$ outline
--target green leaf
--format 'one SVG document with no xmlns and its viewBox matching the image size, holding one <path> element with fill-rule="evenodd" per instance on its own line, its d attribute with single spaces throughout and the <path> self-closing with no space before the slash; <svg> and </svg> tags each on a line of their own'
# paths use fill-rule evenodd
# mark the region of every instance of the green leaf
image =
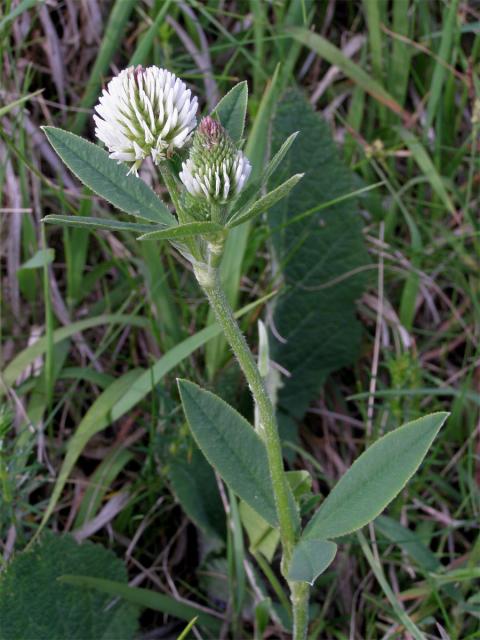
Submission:
<svg viewBox="0 0 480 640">
<path fill-rule="evenodd" d="M 174 493 L 188 517 L 206 533 L 224 542 L 226 535 L 226 518 L 215 475 L 212 468 L 208 463 L 201 451 L 195 446 L 188 459 L 174 458 L 170 464 L 170 476 Z"/>
<path fill-rule="evenodd" d="M 447 191 L 442 178 L 438 172 L 434 163 L 422 144 L 411 131 L 399 126 L 397 129 L 402 139 L 409 149 L 415 161 L 428 180 L 432 188 L 449 212 L 454 216 L 456 215 L 455 207 Z"/>
<path fill-rule="evenodd" d="M 246 503 L 242 501 L 240 504 L 240 513 L 243 524 L 248 535 L 250 544 L 249 548 L 252 554 L 261 552 L 270 563 L 275 553 L 277 547 L 280 540 L 279 531 L 271 526 L 255 511 Z M 286 471 L 286 476 L 295 501 L 299 502 L 300 499 L 311 491 L 312 481 L 310 474 L 305 470 Z"/>
<path fill-rule="evenodd" d="M 107 388 L 95 401 L 87 412 L 78 426 L 74 436 L 69 440 L 66 457 L 56 481 L 49 503 L 45 511 L 37 534 L 43 528 L 54 509 L 69 474 L 89 438 L 123 416 L 154 390 L 162 378 L 194 351 L 220 333 L 220 327 L 216 324 L 207 327 L 176 345 L 166 353 L 146 371 L 136 370 L 129 371 Z M 55 343 L 82 330 L 108 322 L 121 322 L 126 318 L 130 318 L 129 324 L 145 327 L 145 319 L 134 316 L 111 315 L 81 321 L 55 331 L 53 337 Z M 46 351 L 47 343 L 46 338 L 42 338 L 22 352 L 8 366 L 4 373 L 4 378 L 13 382 L 29 363 Z M 269 298 L 273 294 L 269 294 L 266 298 L 251 303 L 235 314 L 237 318 L 250 311 Z"/>
<path fill-rule="evenodd" d="M 269 525 L 268 522 L 245 502 L 241 500 L 239 509 L 242 523 L 248 536 L 249 542 L 249 549 L 252 554 L 261 553 L 271 563 L 280 540 L 279 530 Z"/>
<path fill-rule="evenodd" d="M 312 478 L 310 474 L 307 470 L 293 470 L 286 472 L 287 479 L 295 499 L 297 502 L 303 497 L 307 495 L 311 495 L 312 487 Z"/>
<path fill-rule="evenodd" d="M 55 253 L 53 249 L 49 248 L 50 249 L 42 249 L 36 252 L 34 256 L 28 260 L 19 267 L 19 270 L 28 270 L 41 268 L 46 265 L 50 264 L 54 261 Z"/>
<path fill-rule="evenodd" d="M 307 540 L 301 540 L 294 548 L 288 575 L 288 579 L 292 581 L 300 581 L 307 582 L 313 585 L 317 577 L 327 569 L 334 559 L 337 551 L 337 545 L 333 542 L 326 540 L 309 539 Z"/>
<path fill-rule="evenodd" d="M 300 185 L 270 209 L 267 220 L 271 229 L 274 254 L 286 286 L 274 305 L 273 324 L 277 331 L 269 336 L 271 358 L 291 373 L 279 391 L 278 406 L 290 416 L 300 419 L 330 373 L 353 362 L 360 348 L 361 326 L 357 318 L 356 301 L 361 295 L 366 283 L 365 268 L 369 260 L 362 233 L 362 222 L 356 199 L 345 197 L 358 189 L 354 176 L 341 162 L 328 127 L 298 90 L 288 91 L 279 103 L 272 127 L 272 152 L 285 146 L 285 138 L 300 130 L 294 145 L 287 153 L 269 183 L 270 188 L 279 186 L 294 173 L 305 173 Z M 332 203 L 321 211 L 316 208 Z"/>
<path fill-rule="evenodd" d="M 168 226 L 176 225 L 176 220 L 157 196 L 143 181 L 132 175 L 127 175 L 126 166 L 110 159 L 107 153 L 99 147 L 76 135 L 55 127 L 48 126 L 43 129 L 51 145 L 64 162 L 77 177 L 88 187 L 93 191 L 115 206 L 131 215 Z"/>
<path fill-rule="evenodd" d="M 149 225 L 94 217 L 69 215 L 67 216 L 51 214 L 44 217 L 42 221 L 49 224 L 58 224 L 72 227 L 105 229 L 112 231 L 130 231 L 136 233 L 143 233 L 148 232 L 156 228 L 155 225 Z"/>
<path fill-rule="evenodd" d="M 270 179 L 276 170 L 283 160 L 293 143 L 296 139 L 300 131 L 295 131 L 284 141 L 280 148 L 275 154 L 268 164 L 262 177 L 262 180 L 266 182 Z"/>
<path fill-rule="evenodd" d="M 291 177 L 275 189 L 259 199 L 249 208 L 245 211 L 241 211 L 232 218 L 228 224 L 229 227 L 235 227 L 267 211 L 283 198 L 287 196 L 292 189 L 299 181 L 304 176 L 302 172 Z"/>
<path fill-rule="evenodd" d="M 110 452 L 102 461 L 95 470 L 93 474 L 89 477 L 83 497 L 74 522 L 74 529 L 80 529 L 97 515 L 106 494 L 111 491 L 114 480 L 133 457 L 133 453 L 126 449 L 117 447 Z"/>
<path fill-rule="evenodd" d="M 59 583 L 58 579 L 62 574 L 76 572 L 80 566 L 83 573 L 92 578 L 108 578 L 127 588 L 127 573 L 123 564 L 112 552 L 99 545 L 88 542 L 78 545 L 70 535 L 56 536 L 46 532 L 40 541 L 29 550 L 15 555 L 0 578 L 0 640 L 24 639 L 49 640 L 96 639 L 100 640 L 133 639 L 137 628 L 137 608 L 120 602 L 113 602 L 110 595 Z"/>
<path fill-rule="evenodd" d="M 420 535 L 405 527 L 395 520 L 387 516 L 379 516 L 375 521 L 375 530 L 397 545 L 417 563 L 420 568 L 427 572 L 436 571 L 441 567 L 441 563 L 430 549 L 423 542 Z"/>
<path fill-rule="evenodd" d="M 279 64 L 277 66 L 271 80 L 268 84 L 260 103 L 250 131 L 245 149 L 246 154 L 252 164 L 252 172 L 248 182 L 253 181 L 261 174 L 265 163 L 266 150 L 269 145 L 271 113 L 279 92 Z M 243 264 L 248 243 L 250 226 L 248 223 L 230 231 L 227 237 L 221 264 L 221 276 L 227 297 L 233 308 L 237 307 L 240 288 L 240 279 L 245 270 Z M 227 351 L 227 345 L 223 334 L 207 346 L 206 353 L 206 367 L 210 379 L 225 359 Z M 208 319 L 209 324 L 215 321 L 214 314 L 210 308 Z"/>
<path fill-rule="evenodd" d="M 125 584 L 111 580 L 83 575 L 65 575 L 59 577 L 59 583 L 66 585 L 72 585 L 84 589 L 87 594 L 92 589 L 109 595 L 108 602 L 114 596 L 121 598 L 132 604 L 158 611 L 188 621 L 194 616 L 198 617 L 199 623 L 214 632 L 218 633 L 221 627 L 221 620 L 214 617 L 193 605 L 178 601 L 173 598 L 145 588 L 131 587 Z M 111 640 L 124 639 L 125 635 L 121 634 Z M 74 636 L 81 640 L 85 637 Z M 87 636 L 92 638 L 96 636 Z"/>
<path fill-rule="evenodd" d="M 183 407 L 191 430 L 198 445 L 211 465 L 215 468 L 226 483 L 236 494 L 273 526 L 278 525 L 265 445 L 249 423 L 237 412 L 220 398 L 188 381 L 179 379 L 178 383 Z"/>
<path fill-rule="evenodd" d="M 44 526 L 50 516 L 70 474 L 89 439 L 104 428 L 106 419 L 110 414 L 112 407 L 126 395 L 143 373 L 142 369 L 132 369 L 112 383 L 106 390 L 102 392 L 91 406 L 79 424 L 75 432 L 68 442 L 66 453 L 47 507 L 43 514 L 40 529 Z"/>
<path fill-rule="evenodd" d="M 43 92 L 43 89 L 40 89 L 32 93 L 24 96 L 0 108 L 0 117 L 5 116 L 8 112 L 24 103 Z M 0 24 L 3 22 L 5 21 L 1 21 Z M 0 28 L 1 31 L 1 25 Z"/>
<path fill-rule="evenodd" d="M 386 106 L 395 113 L 403 118 L 408 117 L 408 114 L 385 89 L 357 64 L 348 57 L 339 49 L 322 36 L 307 29 L 302 27 L 292 27 L 285 30 L 289 35 L 314 51 L 322 58 L 341 69 L 344 74 L 361 87 L 374 98 Z"/>
<path fill-rule="evenodd" d="M 180 225 L 161 230 L 153 231 L 145 234 L 137 238 L 137 240 L 178 240 L 202 234 L 216 234 L 223 231 L 223 227 L 216 223 L 208 221 L 203 222 L 193 222 Z"/>
<path fill-rule="evenodd" d="M 105 324 L 108 325 L 118 324 L 134 326 L 143 328 L 148 327 L 149 323 L 147 319 L 131 315 L 113 314 L 106 314 L 95 317 L 92 317 L 69 324 L 68 326 L 57 329 L 53 332 L 53 344 L 57 344 L 67 339 L 73 335 L 94 327 Z M 3 372 L 3 377 L 7 385 L 14 385 L 15 381 L 30 364 L 37 358 L 46 353 L 49 347 L 47 337 L 43 336 L 33 344 L 27 347 L 16 356 L 7 366 Z M 0 398 L 5 389 L 0 388 Z"/>
<path fill-rule="evenodd" d="M 301 539 L 323 539 L 334 538 L 348 534 L 362 527 L 379 515 L 384 509 L 402 489 L 418 468 L 438 432 L 449 414 L 444 412 L 437 412 L 410 422 L 380 438 L 359 457 L 341 478 L 308 524 Z"/>
<path fill-rule="evenodd" d="M 0 20 L 0 31 L 4 29 L 5 26 L 23 13 L 36 5 L 38 9 L 39 7 L 47 1 L 45 0 L 22 0 L 15 8 L 11 10 L 4 16 Z"/>
<path fill-rule="evenodd" d="M 220 101 L 212 112 L 212 116 L 217 116 L 221 123 L 235 143 L 238 144 L 242 137 L 244 129 L 248 98 L 248 85 L 246 81 L 242 81 L 233 87 Z"/>
</svg>

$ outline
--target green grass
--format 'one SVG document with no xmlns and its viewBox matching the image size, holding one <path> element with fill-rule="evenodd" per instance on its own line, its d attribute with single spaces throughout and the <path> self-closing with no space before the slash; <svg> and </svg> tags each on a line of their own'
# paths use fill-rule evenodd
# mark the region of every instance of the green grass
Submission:
<svg viewBox="0 0 480 640">
<path fill-rule="evenodd" d="M 480 293 L 478 278 L 480 264 L 478 123 L 471 122 L 475 98 L 480 98 L 479 68 L 480 28 L 475 6 L 454 2 L 326 2 L 292 1 L 187 2 L 188 13 L 177 2 L 100 2 L 101 20 L 75 2 L 76 13 L 59 4 L 5 1 L 0 9 L 1 99 L 0 157 L 2 302 L 1 311 L 2 356 L 0 442 L 0 565 L 30 542 L 41 524 L 57 531 L 76 530 L 120 492 L 128 495 L 124 508 L 90 536 L 124 559 L 134 585 L 168 596 L 166 612 L 175 613 L 175 600 L 184 599 L 181 618 L 163 616 L 161 600 L 141 617 L 142 633 L 171 623 L 172 634 L 180 635 L 200 604 L 204 617 L 223 618 L 225 637 L 251 637 L 261 625 L 261 603 L 268 599 L 270 637 L 280 637 L 289 615 L 277 568 L 256 560 L 241 533 L 236 499 L 224 493 L 231 520 L 225 541 L 211 538 L 185 514 L 172 489 L 171 467 L 190 458 L 193 447 L 179 405 L 175 378 L 186 377 L 215 390 L 250 417 L 250 401 L 234 363 L 186 264 L 168 244 L 136 243 L 133 233 L 42 227 L 39 219 L 48 214 L 127 218 L 83 188 L 53 156 L 39 126 L 67 127 L 93 140 L 91 109 L 105 80 L 129 63 L 166 66 L 192 84 L 205 110 L 213 90 L 197 60 L 201 56 L 221 97 L 238 81 L 248 80 L 250 95 L 245 148 L 258 174 L 269 151 L 271 119 L 282 91 L 296 81 L 310 97 L 333 64 L 340 70 L 315 104 L 320 116 L 326 113 L 344 160 L 355 173 L 374 277 L 357 307 L 363 326 L 361 355 L 352 367 L 333 373 L 299 425 L 299 439 L 286 448 L 291 468 L 307 465 L 320 491 L 333 484 L 371 437 L 389 426 L 430 411 L 451 410 L 451 417 L 419 473 L 388 510 L 388 517 L 409 531 L 380 525 L 348 539 L 333 566 L 319 579 L 312 598 L 311 638 L 403 638 L 410 632 L 461 639 L 478 637 L 480 610 L 478 587 L 480 487 L 479 433 Z M 267 226 L 263 220 L 234 229 L 223 268 L 227 290 L 251 344 L 257 344 L 257 318 L 265 316 L 266 297 L 275 281 Z M 54 263 L 17 270 L 44 248 L 54 249 Z M 353 36 L 364 36 L 361 51 L 349 59 L 342 50 Z M 376 340 L 379 348 L 378 371 L 372 397 L 372 362 Z M 203 627 L 201 614 L 187 638 Z M 382 268 L 383 291 L 378 291 L 377 269 Z M 47 44 L 62 55 L 47 56 Z"/>
</svg>

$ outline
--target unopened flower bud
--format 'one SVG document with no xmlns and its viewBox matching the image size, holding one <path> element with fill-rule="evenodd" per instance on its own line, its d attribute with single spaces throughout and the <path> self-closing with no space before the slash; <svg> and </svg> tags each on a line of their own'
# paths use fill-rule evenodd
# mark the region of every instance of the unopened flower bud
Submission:
<svg viewBox="0 0 480 640">
<path fill-rule="evenodd" d="M 188 191 L 192 196 L 206 199 L 210 202 L 217 203 L 223 203 L 235 196 L 242 190 L 251 171 L 250 163 L 242 151 L 238 150 L 226 131 L 220 123 L 208 115 L 200 123 L 194 135 L 189 158 L 182 165 L 182 169 L 179 176 Z"/>
<path fill-rule="evenodd" d="M 170 153 L 176 148 L 182 148 L 196 124 L 197 98 L 191 96 L 191 92 L 182 81 L 169 71 L 153 66 L 146 68 L 138 66 L 125 69 L 110 81 L 101 96 L 94 115 L 96 136 L 105 144 L 110 153 L 110 158 L 132 164 L 129 172 L 137 174 L 138 168 L 146 157 L 150 154 L 155 164 L 159 164 Z"/>
</svg>

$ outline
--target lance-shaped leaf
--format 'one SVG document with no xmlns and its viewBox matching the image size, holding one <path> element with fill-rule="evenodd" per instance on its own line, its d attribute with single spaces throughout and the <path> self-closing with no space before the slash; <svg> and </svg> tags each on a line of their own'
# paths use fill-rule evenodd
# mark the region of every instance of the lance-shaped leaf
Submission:
<svg viewBox="0 0 480 640">
<path fill-rule="evenodd" d="M 149 232 L 159 227 L 149 224 L 141 224 L 103 218 L 71 215 L 67 216 L 51 214 L 44 217 L 41 221 L 51 224 L 58 224 L 66 226 L 95 229 L 95 228 L 113 231 L 129 231 L 139 233 Z"/>
<path fill-rule="evenodd" d="M 326 540 L 301 540 L 294 548 L 288 575 L 288 579 L 294 581 L 302 581 L 310 583 L 312 586 L 318 576 L 325 571 L 334 559 L 337 551 L 337 545 L 333 542 Z"/>
<path fill-rule="evenodd" d="M 299 133 L 298 130 L 290 135 L 288 137 L 283 143 L 280 148 L 275 154 L 268 164 L 262 177 L 262 183 L 266 183 L 273 174 L 280 164 L 289 150 Z"/>
<path fill-rule="evenodd" d="M 228 226 L 233 227 L 237 226 L 263 213 L 269 209 L 288 194 L 291 190 L 299 181 L 304 176 L 302 172 L 291 177 L 275 189 L 258 200 L 249 208 L 245 211 L 241 211 L 237 214 L 229 221 Z"/>
<path fill-rule="evenodd" d="M 165 229 L 152 231 L 137 238 L 139 240 L 179 240 L 196 235 L 215 234 L 222 232 L 223 228 L 219 224 L 209 221 L 205 221 L 203 222 L 192 222 Z"/>
<path fill-rule="evenodd" d="M 248 98 L 248 86 L 246 81 L 242 81 L 236 85 L 222 98 L 213 111 L 211 115 L 217 117 L 232 139 L 237 145 L 243 136 Z"/>
<path fill-rule="evenodd" d="M 401 490 L 419 467 L 435 437 L 449 414 L 444 412 L 437 412 L 410 422 L 380 438 L 361 455 L 341 478 L 308 524 L 302 536 L 302 540 L 335 538 L 352 532 L 362 527 L 379 515 Z"/>
<path fill-rule="evenodd" d="M 260 177 L 255 180 L 249 179 L 246 185 L 232 205 L 232 210 L 237 211 L 240 216 L 242 211 L 246 211 L 255 199 L 271 177 L 273 175 L 295 140 L 299 132 L 294 132 L 286 139 L 274 156 L 267 165 Z"/>
<path fill-rule="evenodd" d="M 182 402 L 186 417 L 196 442 L 209 462 L 233 491 L 272 526 L 277 526 L 277 519 L 265 445 L 249 423 L 236 411 L 216 395 L 202 389 L 194 383 L 179 379 L 178 383 Z"/>
<path fill-rule="evenodd" d="M 177 225 L 176 220 L 155 193 L 140 179 L 132 175 L 126 175 L 126 167 L 110 159 L 107 153 L 99 147 L 76 135 L 58 128 L 48 126 L 43 129 L 51 145 L 63 161 L 82 182 L 94 192 L 115 206 L 131 215 L 168 226 Z"/>
</svg>

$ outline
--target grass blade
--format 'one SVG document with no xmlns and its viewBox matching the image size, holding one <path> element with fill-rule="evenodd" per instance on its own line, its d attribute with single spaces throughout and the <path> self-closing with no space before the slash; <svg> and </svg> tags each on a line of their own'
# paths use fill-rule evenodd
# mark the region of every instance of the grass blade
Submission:
<svg viewBox="0 0 480 640">
<path fill-rule="evenodd" d="M 435 66 L 431 82 L 431 86 L 427 109 L 427 116 L 425 126 L 427 130 L 431 125 L 437 113 L 447 70 L 445 64 L 449 61 L 455 31 L 458 5 L 459 0 L 452 0 L 445 6 L 445 16 L 443 20 L 442 37 L 439 51 L 435 62 Z"/>
<path fill-rule="evenodd" d="M 414 159 L 428 180 L 433 190 L 444 204 L 447 210 L 456 218 L 456 213 L 454 205 L 447 191 L 442 179 L 437 170 L 432 160 L 421 143 L 412 132 L 400 126 L 398 130 L 402 139 L 411 152 Z"/>
<path fill-rule="evenodd" d="M 127 586 L 115 581 L 78 575 L 64 575 L 57 579 L 63 583 L 85 588 L 92 588 L 114 596 L 120 597 L 133 604 L 174 616 L 180 619 L 189 621 L 194 617 L 198 618 L 199 623 L 212 631 L 218 633 L 221 627 L 221 620 L 212 616 L 193 605 L 178 601 L 168 596 L 147 589 Z"/>
<path fill-rule="evenodd" d="M 131 13 L 136 4 L 136 0 L 116 0 L 114 5 L 110 13 L 108 21 L 96 60 L 91 72 L 89 81 L 86 86 L 85 91 L 79 106 L 82 110 L 77 113 L 72 125 L 72 131 L 79 134 L 83 129 L 90 114 L 87 110 L 91 108 L 97 97 L 101 87 L 102 79 L 107 72 L 112 59 L 115 52 L 122 41 L 122 36 Z"/>
<path fill-rule="evenodd" d="M 417 640 L 425 640 L 425 637 L 404 610 L 387 581 L 384 574 L 381 566 L 374 557 L 365 537 L 361 532 L 357 532 L 357 537 L 360 543 L 363 552 L 377 580 L 396 614 L 403 625 L 411 634 Z"/>
<path fill-rule="evenodd" d="M 369 76 L 361 67 L 344 55 L 340 49 L 330 43 L 323 37 L 306 29 L 295 27 L 287 29 L 287 33 L 291 34 L 294 38 L 308 47 L 330 63 L 340 68 L 347 77 L 360 86 L 375 99 L 387 107 L 396 114 L 405 119 L 410 116 L 383 87 Z"/>
</svg>

